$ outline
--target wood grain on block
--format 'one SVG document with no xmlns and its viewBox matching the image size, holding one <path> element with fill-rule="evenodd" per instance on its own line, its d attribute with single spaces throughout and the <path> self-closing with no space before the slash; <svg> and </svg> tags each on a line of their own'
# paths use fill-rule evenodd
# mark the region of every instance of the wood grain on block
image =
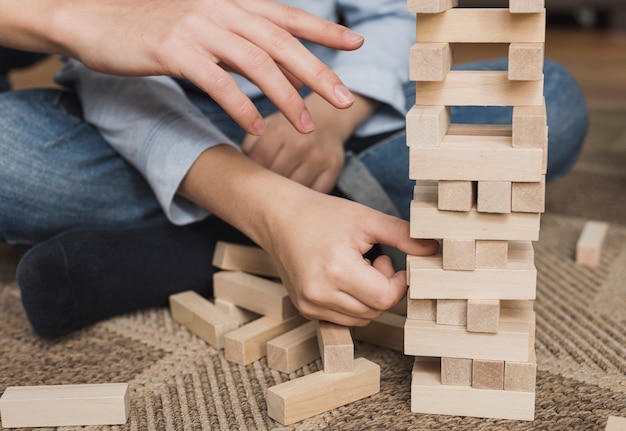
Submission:
<svg viewBox="0 0 626 431">
<path fill-rule="evenodd" d="M 606 234 L 610 225 L 606 222 L 594 221 L 587 221 L 585 224 L 576 244 L 576 264 L 592 267 L 596 267 L 600 264 L 602 252 L 602 248 Z"/>
<path fill-rule="evenodd" d="M 545 103 L 545 97 L 539 106 L 514 106 L 512 117 L 512 146 L 516 148 L 539 148 L 547 152 L 548 138 L 547 113 Z"/>
<path fill-rule="evenodd" d="M 508 247 L 509 241 L 503 240 L 476 240 L 476 268 L 489 269 L 505 268 L 508 260 Z"/>
<path fill-rule="evenodd" d="M 512 183 L 508 181 L 479 181 L 477 187 L 477 211 L 481 212 L 506 214 L 511 212 L 511 197 Z"/>
<path fill-rule="evenodd" d="M 544 12 L 545 8 L 545 0 L 509 0 L 509 9 L 511 13 L 539 13 Z"/>
<path fill-rule="evenodd" d="M 420 147 L 409 147 L 409 178 L 416 180 L 445 180 L 534 182 L 541 181 L 545 173 L 543 165 L 543 150 L 539 148 L 514 148 L 511 144 L 511 137 L 503 136 L 489 136 L 483 137 L 468 135 L 446 135 L 439 147 L 434 148 Z"/>
<path fill-rule="evenodd" d="M 320 357 L 316 332 L 316 322 L 309 321 L 267 342 L 267 361 L 270 368 L 286 373 L 290 373 L 315 360 Z"/>
<path fill-rule="evenodd" d="M 517 81 L 509 80 L 507 71 L 451 70 L 442 81 L 416 81 L 416 103 L 420 105 L 437 106 L 534 106 L 541 105 L 543 98 L 543 78 L 531 81 Z"/>
<path fill-rule="evenodd" d="M 457 6 L 458 4 L 458 0 L 407 0 L 406 4 L 407 6 L 407 11 L 410 13 L 438 13 Z"/>
<path fill-rule="evenodd" d="M 234 318 L 238 321 L 240 325 L 244 324 L 261 317 L 259 314 L 239 307 L 231 302 L 220 298 L 215 298 L 214 302 L 217 307 L 224 312 Z"/>
<path fill-rule="evenodd" d="M 509 8 L 453 8 L 438 14 L 417 14 L 417 26 L 416 41 L 421 42 L 484 43 L 545 42 L 546 18 L 545 10 L 537 14 L 520 15 L 510 13 Z"/>
<path fill-rule="evenodd" d="M 512 137 L 512 124 L 484 124 L 462 123 L 451 123 L 448 129 L 448 134 L 451 135 L 485 136 L 503 136 Z"/>
<path fill-rule="evenodd" d="M 262 249 L 258 247 L 222 241 L 217 241 L 212 264 L 218 268 L 224 270 L 239 271 L 276 278 L 280 277 L 271 257 Z"/>
<path fill-rule="evenodd" d="M 441 357 L 441 385 L 464 386 L 472 386 L 472 359 L 464 358 L 455 358 Z"/>
<path fill-rule="evenodd" d="M 512 183 L 511 196 L 511 211 L 516 212 L 543 213 L 545 212 L 545 189 L 546 185 L 545 175 L 541 182 L 516 182 Z"/>
<path fill-rule="evenodd" d="M 436 315 L 436 323 L 439 325 L 444 325 L 465 326 L 467 323 L 467 300 L 463 299 L 437 299 L 436 302 L 437 306 Z"/>
<path fill-rule="evenodd" d="M 509 391 L 517 391 L 534 392 L 536 387 L 536 379 L 537 363 L 535 349 L 531 347 L 529 354 L 529 361 L 525 362 L 521 362 L 505 361 L 504 390 Z"/>
<path fill-rule="evenodd" d="M 436 43 L 416 43 L 411 47 L 409 55 L 409 80 L 414 81 L 438 81 L 443 80 L 452 67 L 452 52 L 449 43 L 441 42 Z"/>
<path fill-rule="evenodd" d="M 352 372 L 346 373 L 327 373 L 320 371 L 269 388 L 266 397 L 269 416 L 284 425 L 289 425 L 380 392 L 380 366 L 364 358 L 357 358 L 354 362 L 354 368 Z"/>
<path fill-rule="evenodd" d="M 244 325 L 230 332 L 224 336 L 224 351 L 226 359 L 241 365 L 247 365 L 267 355 L 267 342 L 305 323 L 306 319 L 300 315 L 283 320 L 277 320 L 268 316 L 265 316 Z"/>
<path fill-rule="evenodd" d="M 286 289 L 282 284 L 253 275 L 238 271 L 221 271 L 214 274 L 214 296 L 228 301 L 240 307 L 257 313 L 261 315 L 268 316 L 278 320 L 288 318 L 298 314 L 298 311 L 291 301 Z"/>
<path fill-rule="evenodd" d="M 508 60 L 508 78 L 511 80 L 539 80 L 543 78 L 544 58 L 544 43 L 513 43 L 509 45 Z"/>
<path fill-rule="evenodd" d="M 375 319 L 369 325 L 358 327 L 354 327 L 352 331 L 355 339 L 374 345 L 391 349 L 400 352 L 404 352 L 404 324 L 406 320 L 405 316 L 400 315 L 388 312 L 384 312 L 381 316 Z"/>
<path fill-rule="evenodd" d="M 220 349 L 224 347 L 224 335 L 239 326 L 239 321 L 235 318 L 227 314 L 214 304 L 194 291 L 186 291 L 169 296 L 169 301 L 171 314 L 173 319 L 184 326 L 194 334 L 214 347 Z"/>
<path fill-rule="evenodd" d="M 462 270 L 471 271 L 475 269 L 476 265 L 476 241 L 472 239 L 458 239 L 444 238 L 442 252 L 443 269 L 448 270 Z"/>
<path fill-rule="evenodd" d="M 508 250 L 508 260 L 525 261 L 534 261 L 534 250 L 533 245 L 531 241 L 509 241 Z"/>
<path fill-rule="evenodd" d="M 354 358 L 354 345 L 349 327 L 325 321 L 318 321 L 317 328 L 317 340 L 319 349 L 324 367 L 324 372 L 329 373 L 337 373 L 350 372 L 353 370 Z"/>
<path fill-rule="evenodd" d="M 481 389 L 504 390 L 504 361 L 496 360 L 484 360 L 477 359 L 473 360 L 472 381 L 472 387 L 476 389 Z"/>
<path fill-rule="evenodd" d="M 442 106 L 422 106 L 414 105 L 409 111 L 406 116 L 406 142 L 409 147 L 415 146 L 418 147 L 438 147 L 444 139 L 450 124 L 450 112 L 448 107 Z"/>
<path fill-rule="evenodd" d="M 12 386 L 5 389 L 0 401 L 0 412 L 3 428 L 37 427 L 83 426 L 94 425 L 120 425 L 125 424 L 128 418 L 130 409 L 130 402 L 127 383 L 106 383 L 102 384 L 50 385 L 34 386 Z"/>
<path fill-rule="evenodd" d="M 499 328 L 499 322 L 501 310 L 500 300 L 474 299 L 470 299 L 467 303 L 467 330 L 471 332 L 497 333 Z"/>
<path fill-rule="evenodd" d="M 470 387 L 441 385 L 440 365 L 438 360 L 430 361 L 420 361 L 416 360 L 412 372 L 411 395 L 411 411 L 418 413 L 450 415 L 501 419 L 522 420 L 532 421 L 534 417 L 535 405 L 535 392 L 500 391 L 496 390 L 475 389 Z"/>
<path fill-rule="evenodd" d="M 471 181 L 440 180 L 438 183 L 437 198 L 438 196 L 437 204 L 438 210 L 453 211 L 470 211 L 476 202 L 476 183 Z M 414 198 L 416 195 L 414 192 Z"/>
</svg>

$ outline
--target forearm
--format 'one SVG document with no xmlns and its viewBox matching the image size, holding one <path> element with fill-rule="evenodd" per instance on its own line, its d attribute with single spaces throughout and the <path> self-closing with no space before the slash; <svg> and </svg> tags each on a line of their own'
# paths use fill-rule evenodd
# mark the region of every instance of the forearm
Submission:
<svg viewBox="0 0 626 431">
<path fill-rule="evenodd" d="M 53 53 L 65 53 L 58 41 L 58 33 L 56 24 L 55 2 L 42 0 L 24 2 L 11 0 L 0 0 L 0 45 L 31 51 Z"/>
</svg>

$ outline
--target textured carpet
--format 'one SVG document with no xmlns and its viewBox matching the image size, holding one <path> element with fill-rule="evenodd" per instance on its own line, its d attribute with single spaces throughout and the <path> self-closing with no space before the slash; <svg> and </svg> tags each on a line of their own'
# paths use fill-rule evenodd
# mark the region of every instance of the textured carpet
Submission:
<svg viewBox="0 0 626 431">
<path fill-rule="evenodd" d="M 55 342 L 42 341 L 32 334 L 22 310 L 13 272 L 21 251 L 0 245 L 0 391 L 11 385 L 129 382 L 131 393 L 131 412 L 129 421 L 123 427 L 92 427 L 88 429 L 153 430 L 197 430 L 206 429 L 259 430 L 364 430 L 368 429 L 421 430 L 603 430 L 609 415 L 626 416 L 626 125 L 626 112 L 593 112 L 588 142 L 581 158 L 571 173 L 547 186 L 547 210 L 542 219 L 540 241 L 535 245 L 538 276 L 536 345 L 538 362 L 536 417 L 534 422 L 525 422 L 416 414 L 410 412 L 410 373 L 412 358 L 397 352 L 361 343 L 357 344 L 356 355 L 365 357 L 381 365 L 381 393 L 306 420 L 290 427 L 282 427 L 267 416 L 264 394 L 269 386 L 321 369 L 319 360 L 290 375 L 269 369 L 264 359 L 244 367 L 227 362 L 222 352 L 215 350 L 172 321 L 168 309 L 151 309 L 103 322 Z M 592 269 L 577 266 L 573 261 L 575 244 L 585 221 L 591 219 L 611 222 L 600 267 Z"/>
</svg>

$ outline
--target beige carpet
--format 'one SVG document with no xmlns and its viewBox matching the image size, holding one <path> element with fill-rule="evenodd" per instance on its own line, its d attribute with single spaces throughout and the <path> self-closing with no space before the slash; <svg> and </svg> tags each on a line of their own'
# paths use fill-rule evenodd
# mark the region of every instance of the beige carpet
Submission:
<svg viewBox="0 0 626 431">
<path fill-rule="evenodd" d="M 93 427 L 89 429 L 152 430 L 203 430 L 213 429 L 250 430 L 364 430 L 374 429 L 419 430 L 603 430 L 609 415 L 626 416 L 626 125 L 626 112 L 594 112 L 588 144 L 579 163 L 567 177 L 549 184 L 547 190 L 547 211 L 543 218 L 540 240 L 536 245 L 536 264 L 538 269 L 537 320 L 537 351 L 538 363 L 536 417 L 535 422 L 524 422 L 416 414 L 409 412 L 411 356 L 365 344 L 357 344 L 356 353 L 378 363 L 382 369 L 381 392 L 374 396 L 314 417 L 290 427 L 282 427 L 267 416 L 264 392 L 272 385 L 318 370 L 321 364 L 317 360 L 290 376 L 268 369 L 265 359 L 244 367 L 227 362 L 222 352 L 215 350 L 172 321 L 167 309 L 154 309 L 112 319 L 55 342 L 42 341 L 33 335 L 23 313 L 13 274 L 20 251 L 0 245 L 0 391 L 11 385 L 129 382 L 131 390 L 131 412 L 129 421 L 123 427 Z M 579 267 L 573 262 L 575 243 L 587 219 L 605 220 L 611 223 L 600 267 L 595 269 Z"/>
</svg>

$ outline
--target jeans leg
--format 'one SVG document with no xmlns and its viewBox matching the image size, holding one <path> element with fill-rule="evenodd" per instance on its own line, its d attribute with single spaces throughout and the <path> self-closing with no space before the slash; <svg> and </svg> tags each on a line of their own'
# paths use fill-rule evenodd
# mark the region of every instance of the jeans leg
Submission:
<svg viewBox="0 0 626 431">
<path fill-rule="evenodd" d="M 27 90 L 0 94 L 0 155 L 0 238 L 12 243 L 30 244 L 43 241 L 60 232 L 79 227 L 92 228 L 116 228 L 145 225 L 165 225 L 167 221 L 147 183 L 140 174 L 114 151 L 91 126 L 83 121 L 79 102 L 73 93 L 57 90 Z"/>
</svg>

